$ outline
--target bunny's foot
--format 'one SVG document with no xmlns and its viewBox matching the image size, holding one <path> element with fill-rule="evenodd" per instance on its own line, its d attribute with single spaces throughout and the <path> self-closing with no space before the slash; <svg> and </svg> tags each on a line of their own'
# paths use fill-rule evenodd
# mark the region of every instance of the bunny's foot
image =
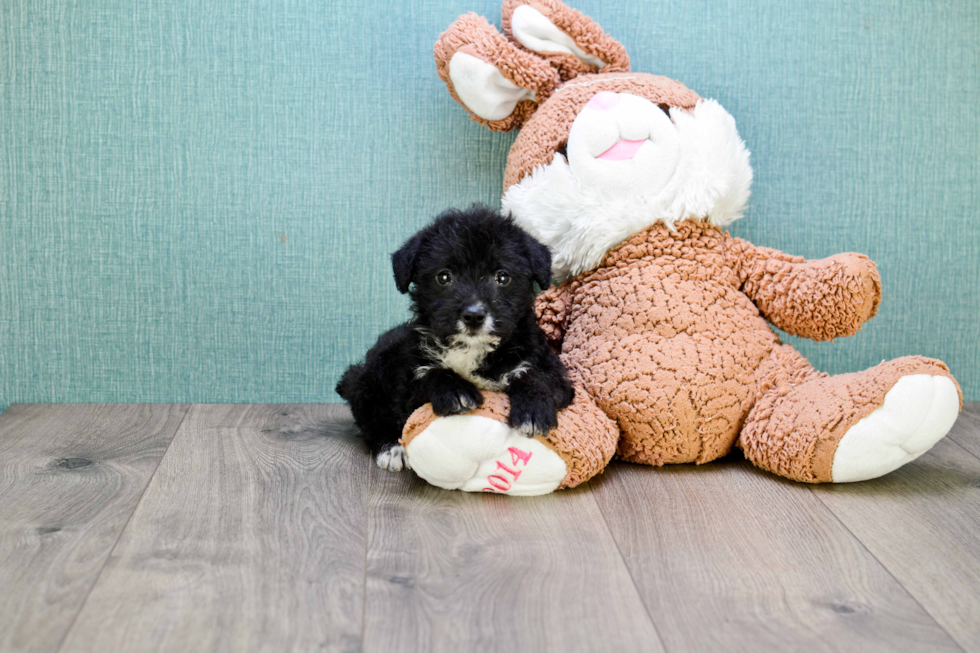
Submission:
<svg viewBox="0 0 980 653">
<path fill-rule="evenodd" d="M 901 377 L 885 395 L 882 405 L 848 429 L 838 444 L 832 463 L 832 478 L 835 483 L 861 481 L 879 477 L 896 469 L 917 458 L 928 450 L 950 430 L 959 413 L 959 395 L 956 385 L 950 377 L 925 374 L 914 374 Z"/>
<path fill-rule="evenodd" d="M 576 402 L 559 413 L 558 426 L 546 436 L 528 437 L 518 429 L 508 427 L 509 401 L 504 393 L 486 393 L 483 406 L 465 415 L 437 417 L 428 404 L 420 408 L 408 419 L 401 441 L 413 470 L 427 482 L 442 488 L 523 496 L 539 495 L 579 484 L 602 470 L 614 453 L 618 434 L 614 424 L 584 395 L 580 398 L 577 391 Z"/>
<path fill-rule="evenodd" d="M 791 479 L 807 482 L 854 482 L 880 477 L 918 458 L 947 433 L 955 422 L 961 405 L 960 391 L 948 368 L 939 361 L 912 356 L 885 362 L 862 372 L 832 376 L 817 375 L 808 366 L 796 380 L 773 385 L 754 406 L 743 427 L 739 444 L 748 458 L 758 466 Z M 782 359 L 793 361 L 786 351 L 781 352 Z"/>
</svg>

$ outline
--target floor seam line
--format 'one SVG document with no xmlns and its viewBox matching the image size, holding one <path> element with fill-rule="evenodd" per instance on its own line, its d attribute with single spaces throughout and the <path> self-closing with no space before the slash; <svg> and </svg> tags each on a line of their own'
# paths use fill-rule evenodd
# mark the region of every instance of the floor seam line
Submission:
<svg viewBox="0 0 980 653">
<path fill-rule="evenodd" d="M 668 652 L 669 650 L 651 613 L 649 608 L 640 591 L 629 565 L 626 561 L 619 544 L 612 532 L 604 511 L 595 496 L 595 491 L 591 484 L 591 480 L 586 482 L 589 492 L 595 505 L 601 516 L 608 535 L 613 542 L 617 552 L 625 569 L 638 598 L 654 630 L 663 651 Z"/>
<path fill-rule="evenodd" d="M 367 582 L 368 578 L 368 564 L 370 544 L 370 517 L 372 493 L 375 487 L 374 479 L 376 478 L 374 470 L 369 468 L 369 473 L 371 476 L 371 482 L 368 487 L 365 498 L 365 544 L 363 574 L 362 609 L 361 642 L 361 653 L 365 651 L 366 629 Z"/>
<path fill-rule="evenodd" d="M 936 625 L 941 630 L 948 636 L 955 646 L 965 653 L 967 652 L 960 643 L 936 618 L 919 600 L 908 587 L 897 578 L 884 562 L 879 559 L 867 546 L 838 516 L 823 500 L 823 499 L 812 487 L 806 487 L 814 497 L 815 496 L 824 508 L 833 518 L 875 561 L 906 593 Z"/>
<path fill-rule="evenodd" d="M 98 583 L 122 536 L 142 502 L 146 492 L 178 434 L 194 404 L 187 404 L 185 410 L 156 466 L 146 482 L 138 500 L 119 533 L 99 571 L 95 577 L 84 598 L 55 650 L 60 653 L 86 604 Z"/>
<path fill-rule="evenodd" d="M 980 461 L 980 457 L 968 449 L 957 440 L 955 438 L 951 433 L 943 439 L 947 439 L 968 455 L 979 461 Z M 927 453 L 928 449 L 927 451 L 922 453 Z"/>
</svg>

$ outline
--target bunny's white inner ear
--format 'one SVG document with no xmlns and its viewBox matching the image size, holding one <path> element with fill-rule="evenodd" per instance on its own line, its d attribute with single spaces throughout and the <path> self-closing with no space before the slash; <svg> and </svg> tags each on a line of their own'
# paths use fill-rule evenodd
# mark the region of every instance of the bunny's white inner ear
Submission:
<svg viewBox="0 0 980 653">
<path fill-rule="evenodd" d="M 535 91 L 522 88 L 505 78 L 495 66 L 472 55 L 457 51 L 452 57 L 449 64 L 449 75 L 456 93 L 466 107 L 479 117 L 490 121 L 501 120 L 511 115 L 518 103 L 527 99 L 535 100 Z"/>
<path fill-rule="evenodd" d="M 511 28 L 514 38 L 524 46 L 530 50 L 543 53 L 562 53 L 571 54 L 584 62 L 601 68 L 606 65 L 604 61 L 583 51 L 570 36 L 557 27 L 547 18 L 536 9 L 528 5 L 521 5 L 514 9 L 511 19 Z"/>
</svg>

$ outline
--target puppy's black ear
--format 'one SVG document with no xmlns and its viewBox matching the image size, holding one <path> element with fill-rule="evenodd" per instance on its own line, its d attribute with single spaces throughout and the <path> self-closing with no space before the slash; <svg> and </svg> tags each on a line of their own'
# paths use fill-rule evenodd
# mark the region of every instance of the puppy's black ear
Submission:
<svg viewBox="0 0 980 653">
<path fill-rule="evenodd" d="M 403 294 L 407 292 L 416 275 L 418 260 L 427 236 L 426 232 L 420 232 L 411 237 L 403 246 L 392 255 L 392 265 L 397 289 Z"/>
<path fill-rule="evenodd" d="M 532 276 L 534 280 L 543 289 L 547 289 L 551 283 L 551 266 L 552 260 L 549 248 L 527 234 L 525 237 L 525 247 L 527 251 L 527 257 L 530 263 Z"/>
</svg>

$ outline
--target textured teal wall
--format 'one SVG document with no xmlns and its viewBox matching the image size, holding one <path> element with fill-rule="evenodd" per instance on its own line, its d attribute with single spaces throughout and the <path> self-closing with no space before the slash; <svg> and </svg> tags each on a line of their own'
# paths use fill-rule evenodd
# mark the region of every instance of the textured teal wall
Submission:
<svg viewBox="0 0 980 653">
<path fill-rule="evenodd" d="M 330 402 L 338 373 L 366 349 L 380 330 L 402 320 L 406 305 L 390 279 L 387 254 L 436 211 L 476 200 L 498 202 L 504 163 L 513 135 L 491 134 L 468 120 L 435 75 L 430 46 L 457 14 L 473 9 L 499 22 L 499 5 L 485 0 L 379 2 L 303 0 L 130 0 L 3 0 L 0 4 L 0 405 L 28 401 Z M 912 352 L 945 359 L 971 400 L 980 398 L 980 7 L 976 0 L 904 2 L 822 0 L 645 2 L 581 0 L 576 4 L 628 47 L 635 69 L 670 75 L 728 107 L 752 153 L 757 181 L 750 211 L 732 231 L 753 241 L 814 258 L 849 249 L 868 253 L 880 266 L 885 292 L 881 313 L 857 336 L 834 343 L 799 343 L 817 366 L 835 373 L 857 369 Z"/>
</svg>

